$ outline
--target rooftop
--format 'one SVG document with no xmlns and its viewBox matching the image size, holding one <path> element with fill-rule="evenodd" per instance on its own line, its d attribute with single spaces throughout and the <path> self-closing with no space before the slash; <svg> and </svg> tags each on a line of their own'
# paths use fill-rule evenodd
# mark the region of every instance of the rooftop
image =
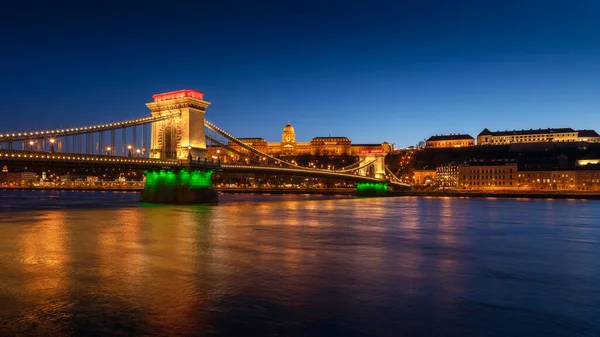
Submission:
<svg viewBox="0 0 600 337">
<path fill-rule="evenodd" d="M 316 141 L 322 141 L 320 140 L 327 141 L 350 141 L 350 139 L 346 137 L 333 137 L 329 136 L 327 137 L 315 137 L 311 140 Z"/>
<path fill-rule="evenodd" d="M 474 139 L 471 135 L 467 134 L 452 134 L 448 135 L 438 135 L 432 136 L 426 141 L 435 141 L 454 140 L 470 140 Z"/>
<path fill-rule="evenodd" d="M 600 137 L 600 135 L 594 130 L 577 130 L 578 134 L 578 137 Z"/>
<path fill-rule="evenodd" d="M 560 133 L 573 133 L 577 131 L 571 128 L 553 128 L 541 129 L 533 130 L 535 129 L 525 130 L 513 130 L 497 131 L 493 132 L 486 128 L 478 136 L 502 136 L 525 135 L 535 135 L 539 134 Z"/>
</svg>

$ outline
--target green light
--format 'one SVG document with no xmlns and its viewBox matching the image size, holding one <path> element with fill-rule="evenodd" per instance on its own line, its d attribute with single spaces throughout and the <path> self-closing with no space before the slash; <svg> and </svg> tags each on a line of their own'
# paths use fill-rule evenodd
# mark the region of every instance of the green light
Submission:
<svg viewBox="0 0 600 337">
<path fill-rule="evenodd" d="M 174 173 L 175 172 L 169 171 L 166 174 L 165 183 L 169 185 L 174 185 L 176 182 L 176 177 Z"/>
<path fill-rule="evenodd" d="M 376 192 L 381 192 L 388 191 L 388 184 L 386 183 L 357 183 L 356 186 L 357 192 L 363 193 Z"/>
<path fill-rule="evenodd" d="M 146 186 L 155 186 L 158 178 L 158 173 L 156 172 L 151 172 L 145 171 L 146 179 Z"/>
<path fill-rule="evenodd" d="M 210 170 L 211 171 L 202 171 L 196 170 L 191 173 L 191 177 L 189 181 L 191 189 L 192 188 L 196 188 L 211 187 L 212 185 L 212 175 L 214 171 Z"/>
<path fill-rule="evenodd" d="M 214 171 L 205 171 L 195 170 L 190 173 L 188 170 L 182 169 L 177 173 L 170 171 L 160 170 L 160 172 L 146 171 L 144 173 L 146 177 L 145 188 L 148 189 L 155 189 L 159 186 L 183 186 L 187 185 L 191 189 L 212 187 L 212 175 Z"/>
</svg>

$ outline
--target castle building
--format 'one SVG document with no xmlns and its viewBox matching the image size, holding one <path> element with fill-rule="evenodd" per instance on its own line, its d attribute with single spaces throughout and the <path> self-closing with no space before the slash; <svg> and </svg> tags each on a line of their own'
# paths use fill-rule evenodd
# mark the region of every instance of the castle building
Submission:
<svg viewBox="0 0 600 337">
<path fill-rule="evenodd" d="M 486 128 L 477 136 L 477 145 L 503 145 L 515 143 L 528 143 L 551 142 L 591 142 L 595 143 L 600 142 L 600 135 L 593 130 L 575 130 L 571 128 L 553 128 L 533 130 L 523 130 L 499 131 L 493 132 Z"/>
<path fill-rule="evenodd" d="M 475 141 L 473 137 L 467 134 L 451 134 L 449 135 L 438 135 L 432 136 L 426 140 L 426 148 L 445 148 L 475 146 Z"/>
<path fill-rule="evenodd" d="M 309 142 L 297 142 L 294 128 L 289 122 L 284 126 L 282 134 L 281 142 L 268 142 L 263 138 L 238 138 L 241 142 L 258 150 L 272 156 L 279 157 L 308 155 L 317 156 L 332 156 L 357 155 L 366 151 L 373 151 L 389 153 L 393 151 L 393 146 L 386 142 L 375 144 L 353 144 L 349 138 L 345 137 L 315 137 Z M 209 158 L 219 158 L 226 160 L 226 154 L 221 152 L 228 152 L 218 146 L 207 146 L 207 149 Z M 241 146 L 231 141 L 226 145 L 235 152 L 244 153 L 249 152 Z M 229 158 L 235 160 L 240 160 L 238 154 L 229 154 Z"/>
</svg>

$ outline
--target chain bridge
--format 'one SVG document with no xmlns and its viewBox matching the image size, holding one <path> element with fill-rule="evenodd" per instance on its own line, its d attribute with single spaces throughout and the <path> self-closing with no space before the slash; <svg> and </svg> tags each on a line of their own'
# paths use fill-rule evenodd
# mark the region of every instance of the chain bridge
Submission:
<svg viewBox="0 0 600 337">
<path fill-rule="evenodd" d="M 152 96 L 154 100 L 146 104 L 152 114 L 140 118 L 94 125 L 0 133 L 0 164 L 5 172 L 11 168 L 43 166 L 57 167 L 66 166 L 96 168 L 126 168 L 141 169 L 151 172 L 166 170 L 191 170 L 271 174 L 337 179 L 357 183 L 384 183 L 395 189 L 406 189 L 411 187 L 397 179 L 385 165 L 385 153 L 377 151 L 365 151 L 359 154 L 359 161 L 348 166 L 335 169 L 308 167 L 269 154 L 252 146 L 205 119 L 205 113 L 211 102 L 204 100 L 204 93 L 193 90 L 180 90 Z M 219 151 L 244 160 L 237 162 L 223 162 L 217 158 L 208 157 L 209 147 L 218 147 Z"/>
</svg>

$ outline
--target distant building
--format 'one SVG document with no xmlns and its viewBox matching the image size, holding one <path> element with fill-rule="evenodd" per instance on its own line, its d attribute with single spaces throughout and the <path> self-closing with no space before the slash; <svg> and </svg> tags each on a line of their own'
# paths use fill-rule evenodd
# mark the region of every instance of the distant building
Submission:
<svg viewBox="0 0 600 337">
<path fill-rule="evenodd" d="M 518 185 L 520 189 L 541 191 L 546 190 L 581 190 L 581 186 L 578 186 L 576 170 L 554 170 L 544 171 L 537 170 L 535 171 L 520 171 L 517 176 L 518 178 Z"/>
<path fill-rule="evenodd" d="M 440 188 L 457 188 L 459 185 L 459 171 L 457 166 L 453 165 L 446 165 L 444 166 L 440 166 L 436 168 L 436 179 L 437 183 Z"/>
<path fill-rule="evenodd" d="M 576 166 L 581 167 L 583 167 L 589 165 L 599 165 L 600 163 L 600 158 L 595 158 L 591 157 L 593 158 L 584 158 L 576 161 Z"/>
<path fill-rule="evenodd" d="M 555 169 L 543 170 L 537 169 L 533 170 L 525 169 L 518 167 L 516 162 L 475 162 L 458 166 L 458 184 L 460 189 L 469 190 L 491 191 L 496 190 L 500 191 L 504 190 L 547 191 L 600 191 L 600 167 L 597 165 L 591 165 L 578 169 Z"/>
<path fill-rule="evenodd" d="M 477 145 L 501 145 L 517 143 L 561 142 L 600 142 L 600 136 L 595 130 L 581 130 L 577 131 L 571 128 L 559 128 L 520 130 L 515 130 L 497 131 L 493 132 L 486 128 L 477 136 Z"/>
<path fill-rule="evenodd" d="M 436 170 L 414 170 L 413 173 L 413 181 L 415 185 L 431 185 L 436 182 Z"/>
<path fill-rule="evenodd" d="M 315 137 L 309 142 L 296 142 L 295 128 L 289 123 L 283 127 L 281 142 L 268 142 L 263 138 L 238 138 L 241 142 L 269 155 L 278 157 L 289 156 L 311 155 L 318 156 L 330 156 L 357 155 L 366 151 L 382 151 L 386 153 L 390 153 L 394 150 L 392 145 L 386 142 L 374 144 L 353 144 L 349 138 L 345 137 Z M 231 141 L 226 145 L 237 153 L 222 153 L 227 151 L 219 146 L 207 146 L 208 156 L 216 159 L 218 157 L 223 161 L 240 159 L 238 153 L 244 154 L 250 152 L 239 145 Z"/>
<path fill-rule="evenodd" d="M 0 183 L 6 183 L 13 186 L 24 186 L 29 184 L 36 180 L 36 172 L 11 172 L 9 173 L 4 173 L 0 174 Z"/>
<path fill-rule="evenodd" d="M 432 136 L 426 140 L 425 146 L 428 148 L 445 148 L 475 146 L 475 141 L 473 137 L 467 134 L 451 134 L 449 135 L 438 135 Z"/>
<path fill-rule="evenodd" d="M 594 143 L 600 143 L 600 135 L 594 130 L 578 130 L 578 141 Z"/>
<path fill-rule="evenodd" d="M 514 162 L 475 162 L 458 166 L 458 185 L 461 189 L 476 190 L 504 190 L 517 188 L 517 164 Z"/>
</svg>

